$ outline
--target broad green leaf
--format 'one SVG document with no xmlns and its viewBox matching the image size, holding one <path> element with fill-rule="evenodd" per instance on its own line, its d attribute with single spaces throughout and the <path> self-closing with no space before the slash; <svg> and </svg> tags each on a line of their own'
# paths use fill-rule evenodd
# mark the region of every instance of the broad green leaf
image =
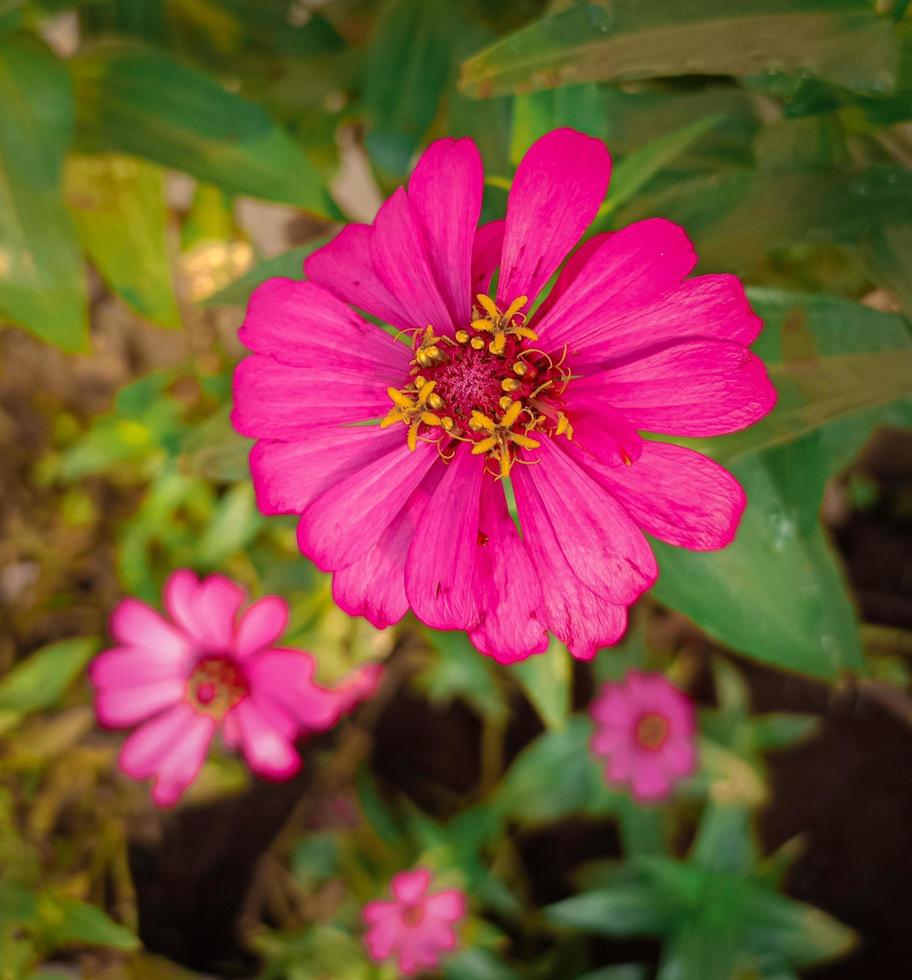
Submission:
<svg viewBox="0 0 912 980">
<path fill-rule="evenodd" d="M 298 206 L 324 218 L 338 214 L 323 186 L 320 177 L 299 145 L 258 106 L 228 91 L 202 73 L 179 64 L 164 53 L 132 42 L 99 43 L 81 54 L 73 63 L 80 112 L 79 123 L 83 140 L 98 148 L 139 156 L 187 172 L 230 193 L 245 194 Z"/>
<path fill-rule="evenodd" d="M 833 297 L 768 289 L 752 289 L 749 294 L 754 308 L 764 321 L 764 328 L 753 349 L 766 362 L 778 393 L 777 405 L 767 418 L 739 433 L 713 440 L 703 448 L 725 464 L 760 450 L 795 439 L 835 419 L 912 395 L 912 334 L 908 320 L 898 315 L 882 313 L 864 306 Z"/>
<path fill-rule="evenodd" d="M 752 870 L 756 859 L 756 847 L 752 834 L 750 810 L 742 804 L 710 801 L 701 816 L 696 838 L 690 854 L 691 859 L 706 869 L 742 875 Z"/>
<path fill-rule="evenodd" d="M 367 139 L 367 147 L 381 167 L 396 174 L 404 173 L 410 159 L 435 116 L 449 73 L 449 61 L 453 34 L 460 29 L 457 6 L 444 0 L 388 0 L 382 9 L 369 50 L 363 96 L 372 127 Z"/>
<path fill-rule="evenodd" d="M 566 725 L 570 704 L 572 673 L 572 664 L 566 648 L 553 637 L 549 647 L 543 654 L 534 656 L 513 665 L 510 669 L 511 675 L 517 678 L 545 725 L 551 729 L 560 730 Z"/>
<path fill-rule="evenodd" d="M 722 551 L 705 553 L 690 552 L 655 541 L 661 572 L 654 591 L 659 600 L 683 612 L 725 645 L 773 665 L 831 679 L 846 670 L 864 669 L 854 611 L 847 595 L 841 573 L 816 517 L 829 463 L 820 431 L 796 441 L 738 461 L 730 468 L 743 485 L 749 501 L 734 542 Z"/>
<path fill-rule="evenodd" d="M 92 155 L 73 154 L 66 163 L 66 197 L 84 245 L 92 260 L 112 289 L 142 316 L 161 326 L 176 327 L 181 324 L 175 296 L 166 237 L 167 212 L 165 203 L 163 173 L 158 167 L 139 159 L 111 154 Z"/>
<path fill-rule="evenodd" d="M 780 0 L 744 0 L 736 5 L 724 0 L 654 0 L 646 4 L 633 0 L 579 0 L 571 6 L 548 15 L 500 41 L 464 63 L 461 83 L 468 92 L 481 97 L 593 80 L 614 82 L 684 75 L 748 75 L 757 73 L 791 71 L 832 80 L 852 89 L 877 93 L 890 87 L 895 77 L 897 50 L 889 22 L 877 15 L 867 0 L 793 0 L 785 6 Z"/>
<path fill-rule="evenodd" d="M 33 38 L 15 36 L 0 40 L 0 320 L 11 320 L 42 339 L 71 352 L 84 349 L 87 341 L 86 296 L 81 252 L 73 223 L 64 204 L 62 190 L 62 168 L 73 130 L 73 103 L 70 79 L 64 64 Z"/>
<path fill-rule="evenodd" d="M 98 642 L 93 638 L 79 638 L 62 641 L 43 647 L 15 666 L 0 682 L 0 731 L 6 731 L 21 717 L 32 712 L 53 706 L 79 674 L 98 649 Z"/>
<path fill-rule="evenodd" d="M 112 919 L 102 910 L 88 903 L 62 896 L 44 895 L 39 903 L 40 929 L 43 941 L 52 948 L 74 944 L 83 944 L 127 951 L 138 950 L 140 943 L 136 935 Z"/>
<path fill-rule="evenodd" d="M 696 915 L 680 924 L 671 942 L 664 946 L 660 965 L 655 980 L 730 980 L 740 974 L 735 971 L 740 959 L 736 935 L 729 924 L 708 921 L 706 916 Z"/>
<path fill-rule="evenodd" d="M 303 275 L 303 263 L 308 256 L 328 242 L 328 238 L 320 238 L 258 263 L 242 275 L 217 292 L 205 298 L 202 302 L 202 306 L 239 305 L 246 305 L 253 290 L 260 284 L 269 278 L 278 277 L 301 279 Z"/>
</svg>

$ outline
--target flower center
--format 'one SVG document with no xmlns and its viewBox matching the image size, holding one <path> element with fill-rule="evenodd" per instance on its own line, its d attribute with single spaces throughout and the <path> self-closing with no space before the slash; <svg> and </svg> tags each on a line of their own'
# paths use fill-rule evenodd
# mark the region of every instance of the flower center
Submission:
<svg viewBox="0 0 912 980">
<path fill-rule="evenodd" d="M 532 345 L 538 337 L 526 324 L 521 310 L 529 300 L 521 295 L 502 312 L 490 297 L 479 293 L 470 328 L 458 330 L 453 338 L 436 335 L 431 325 L 415 333 L 409 383 L 401 389 L 387 389 L 393 405 L 381 424 L 385 427 L 401 421 L 408 426 L 408 445 L 414 452 L 418 439 L 436 442 L 444 460 L 453 455 L 445 452 L 453 440 L 473 442 L 472 452 L 492 460 L 492 472 L 499 477 L 508 476 L 518 449 L 534 450 L 541 443 L 533 434 L 572 436 L 572 427 L 561 409 L 561 398 L 571 376 L 562 366 L 563 354 L 557 362 L 546 352 Z"/>
<path fill-rule="evenodd" d="M 424 918 L 425 912 L 423 901 L 404 907 L 402 914 L 402 922 L 407 926 L 414 927 L 420 925 Z"/>
<path fill-rule="evenodd" d="M 670 727 L 668 720 L 662 715 L 655 713 L 646 713 L 637 721 L 635 736 L 640 747 L 650 751 L 656 751 L 662 747 L 669 735 Z"/>
<path fill-rule="evenodd" d="M 236 662 L 225 657 L 215 656 L 207 656 L 198 662 L 187 682 L 187 696 L 194 708 L 199 712 L 220 719 L 249 693 L 249 685 L 242 669 Z"/>
</svg>

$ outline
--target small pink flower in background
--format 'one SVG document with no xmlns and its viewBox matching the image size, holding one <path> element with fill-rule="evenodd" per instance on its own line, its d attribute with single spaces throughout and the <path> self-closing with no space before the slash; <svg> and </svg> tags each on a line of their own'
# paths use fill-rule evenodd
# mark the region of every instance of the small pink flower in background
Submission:
<svg viewBox="0 0 912 980">
<path fill-rule="evenodd" d="M 694 772 L 697 764 L 695 708 L 691 700 L 661 675 L 630 671 L 622 683 L 605 683 L 589 710 L 596 728 L 590 744 L 592 752 L 606 760 L 606 776 L 609 782 L 629 786 L 634 797 L 641 802 L 657 801 L 669 796 L 677 782 Z"/>
<path fill-rule="evenodd" d="M 332 728 L 342 715 L 375 690 L 381 668 L 375 664 L 360 669 L 333 691 L 320 686 L 313 681 L 315 663 L 310 654 L 274 646 L 287 626 L 287 603 L 277 596 L 266 596 L 239 614 L 246 595 L 239 586 L 218 574 L 199 581 L 191 571 L 173 572 L 164 588 L 164 601 L 172 622 L 136 598 L 125 598 L 111 614 L 110 629 L 117 646 L 96 656 L 88 672 L 96 689 L 95 710 L 101 725 L 115 729 L 139 726 L 125 741 L 120 756 L 121 771 L 135 779 L 154 777 L 153 800 L 161 806 L 174 805 L 199 772 L 215 732 L 220 729 L 225 743 L 240 750 L 254 773 L 275 780 L 287 779 L 301 767 L 294 742 L 299 736 Z"/>
<path fill-rule="evenodd" d="M 455 889 L 433 892 L 428 892 L 431 876 L 426 868 L 398 873 L 392 880 L 393 901 L 373 901 L 364 906 L 362 916 L 368 927 L 365 936 L 365 942 L 371 958 L 379 963 L 396 957 L 401 974 L 410 976 L 420 971 L 438 969 L 443 954 L 451 951 L 457 947 L 456 925 L 466 912 L 466 899 L 463 892 Z"/>
<path fill-rule="evenodd" d="M 372 225 L 352 224 L 304 263 L 308 281 L 273 278 L 254 291 L 239 338 L 251 352 L 235 372 L 233 422 L 238 431 L 257 440 L 249 462 L 261 511 L 299 514 L 298 545 L 321 569 L 334 572 L 333 595 L 342 609 L 382 627 L 399 620 L 409 608 L 431 628 L 465 630 L 479 649 L 506 664 L 545 650 L 549 630 L 582 659 L 622 637 L 628 606 L 654 583 L 659 570 L 644 532 L 681 547 L 713 551 L 732 541 L 746 500 L 735 477 L 706 456 L 673 443 L 642 438 L 641 432 L 701 438 L 742 430 L 770 412 L 776 398 L 761 361 L 748 350 L 762 326 L 734 275 L 690 276 L 698 257 L 681 227 L 656 217 L 577 244 L 600 208 L 612 166 L 604 143 L 567 128 L 542 136 L 521 161 L 510 189 L 505 220 L 478 226 L 483 190 L 483 164 L 472 140 L 443 139 L 426 149 L 409 180 L 381 208 Z M 408 346 L 360 317 L 360 309 L 412 337 Z M 511 478 L 520 533 L 508 507 L 503 481 Z M 536 310 L 535 303 L 560 268 L 555 284 Z M 497 295 L 487 295 L 497 269 Z"/>
</svg>

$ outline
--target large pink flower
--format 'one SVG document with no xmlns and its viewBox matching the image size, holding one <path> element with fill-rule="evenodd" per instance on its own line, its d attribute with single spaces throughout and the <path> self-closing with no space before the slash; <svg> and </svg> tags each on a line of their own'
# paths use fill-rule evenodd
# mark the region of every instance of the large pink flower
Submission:
<svg viewBox="0 0 912 980">
<path fill-rule="evenodd" d="M 644 532 L 688 549 L 717 549 L 732 541 L 746 498 L 730 473 L 690 448 L 641 438 L 641 431 L 688 437 L 714 436 L 746 427 L 767 413 L 776 399 L 761 362 L 747 348 L 761 327 L 732 275 L 688 277 L 697 257 L 681 228 L 654 218 L 591 239 L 571 255 L 542 303 L 535 303 L 593 219 L 607 189 L 611 162 L 603 143 L 566 128 L 540 138 L 519 164 L 504 219 L 478 227 L 483 181 L 481 160 L 472 140 L 440 140 L 425 151 L 409 181 L 384 204 L 372 225 L 350 225 L 306 262 L 307 281 L 270 279 L 253 294 L 239 337 L 253 353 L 238 366 L 234 383 L 234 425 L 257 440 L 250 461 L 260 508 L 267 513 L 300 513 L 299 546 L 320 568 L 334 572 L 334 594 L 340 607 L 381 627 L 398 620 L 409 607 L 432 628 L 467 630 L 478 648 L 506 663 L 544 650 L 549 629 L 582 658 L 617 640 L 626 628 L 626 607 L 654 582 L 658 568 Z M 412 338 L 409 345 L 361 318 L 356 307 Z M 515 522 L 503 488 L 508 475 L 517 504 Z M 486 295 L 498 269 L 496 297 Z"/>
<path fill-rule="evenodd" d="M 183 569 L 172 574 L 165 585 L 164 598 L 172 623 L 137 598 L 125 598 L 111 614 L 110 629 L 117 646 L 96 656 L 88 672 L 96 690 L 95 708 L 100 724 L 113 729 L 140 726 L 126 739 L 119 758 L 122 771 L 135 779 L 154 777 L 153 799 L 161 806 L 173 805 L 198 774 L 218 727 L 227 745 L 240 748 L 250 768 L 259 775 L 278 780 L 289 778 L 301 765 L 293 743 L 298 736 L 331 728 L 342 715 L 375 690 L 380 668 L 372 665 L 358 670 L 335 691 L 314 684 L 314 660 L 309 654 L 274 646 L 287 625 L 287 603 L 277 596 L 264 597 L 238 616 L 245 597 L 241 587 L 217 574 L 200 581 Z"/>
<path fill-rule="evenodd" d="M 409 976 L 419 971 L 438 969 L 443 954 L 456 948 L 457 938 L 454 926 L 465 916 L 466 902 L 463 892 L 453 889 L 428 894 L 431 874 L 427 869 L 420 868 L 397 874 L 391 882 L 394 901 L 373 901 L 364 906 L 362 916 L 368 927 L 364 940 L 370 955 L 377 963 L 396 957 L 401 974 Z"/>
<path fill-rule="evenodd" d="M 589 709 L 596 728 L 591 743 L 592 752 L 605 760 L 607 781 L 620 785 L 629 785 L 634 797 L 641 802 L 651 802 L 667 798 L 676 783 L 693 772 L 697 765 L 695 708 L 691 700 L 660 674 L 645 674 L 631 670 L 621 683 L 606 683 Z"/>
</svg>

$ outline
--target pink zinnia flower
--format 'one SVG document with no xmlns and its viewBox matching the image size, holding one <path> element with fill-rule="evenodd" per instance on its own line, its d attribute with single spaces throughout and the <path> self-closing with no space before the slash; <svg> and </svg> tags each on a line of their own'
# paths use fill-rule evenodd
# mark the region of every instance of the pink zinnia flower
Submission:
<svg viewBox="0 0 912 980">
<path fill-rule="evenodd" d="M 290 778 L 301 766 L 293 741 L 302 734 L 327 730 L 377 686 L 380 668 L 374 665 L 359 669 L 335 691 L 313 683 L 314 661 L 309 654 L 274 646 L 287 625 L 287 603 L 277 596 L 266 596 L 238 615 L 246 595 L 238 585 L 217 574 L 200 581 L 188 570 L 173 572 L 164 588 L 164 601 L 173 624 L 135 597 L 122 600 L 111 615 L 110 629 L 117 646 L 96 656 L 88 672 L 96 689 L 95 708 L 100 723 L 107 728 L 139 727 L 125 741 L 119 759 L 122 772 L 135 779 L 154 777 L 153 800 L 161 806 L 173 805 L 198 774 L 217 728 L 228 746 L 239 748 L 253 772 L 275 780 Z"/>
<path fill-rule="evenodd" d="M 571 255 L 541 306 L 537 299 L 592 220 L 607 190 L 611 160 L 602 142 L 564 128 L 535 142 L 516 171 L 504 219 L 478 227 L 483 185 L 482 162 L 472 140 L 440 140 L 426 150 L 409 181 L 383 205 L 372 226 L 351 224 L 304 264 L 309 281 L 270 279 L 254 292 L 239 337 L 253 353 L 238 366 L 234 382 L 234 425 L 257 441 L 250 460 L 259 506 L 266 513 L 300 513 L 299 546 L 320 568 L 334 572 L 334 596 L 343 609 L 382 627 L 400 619 L 409 607 L 432 628 L 467 630 L 476 647 L 506 663 L 545 650 L 549 629 L 580 658 L 618 640 L 626 626 L 626 607 L 654 582 L 658 568 L 644 532 L 688 549 L 719 549 L 731 541 L 746 501 L 740 485 L 724 468 L 691 449 L 641 438 L 640 431 L 690 437 L 714 436 L 746 427 L 767 413 L 776 399 L 761 362 L 747 350 L 761 326 L 733 275 L 687 277 L 698 259 L 681 227 L 653 218 L 591 239 Z M 408 346 L 361 318 L 357 307 L 412 338 Z M 503 480 L 508 475 L 515 495 L 519 531 L 507 505 Z M 486 295 L 498 269 L 496 295 Z"/>
<path fill-rule="evenodd" d="M 695 708 L 690 699 L 661 675 L 629 671 L 622 683 L 605 683 L 589 711 L 596 728 L 590 744 L 593 753 L 605 759 L 607 781 L 620 785 L 629 785 L 634 796 L 640 803 L 665 799 L 678 781 L 694 772 L 697 765 Z"/>
<path fill-rule="evenodd" d="M 368 927 L 365 936 L 365 943 L 372 959 L 378 963 L 396 957 L 401 974 L 408 976 L 420 971 L 439 968 L 442 954 L 453 950 L 457 944 L 455 926 L 466 913 L 465 893 L 455 889 L 428 893 L 431 875 L 427 869 L 420 868 L 397 874 L 392 880 L 393 901 L 373 901 L 364 906 L 362 916 Z"/>
</svg>

